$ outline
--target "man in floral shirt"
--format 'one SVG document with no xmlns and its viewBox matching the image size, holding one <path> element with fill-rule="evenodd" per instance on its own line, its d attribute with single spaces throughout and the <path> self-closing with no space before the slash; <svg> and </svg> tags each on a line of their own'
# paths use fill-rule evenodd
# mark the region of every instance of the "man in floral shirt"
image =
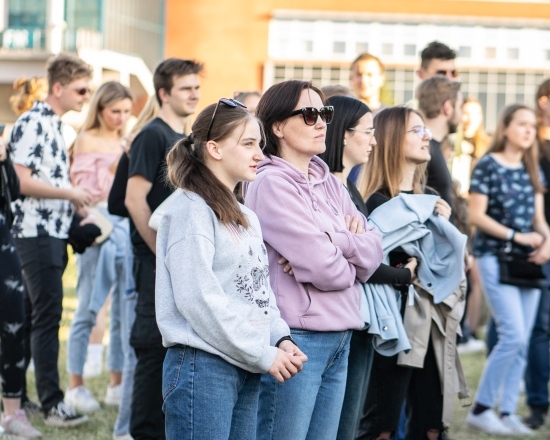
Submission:
<svg viewBox="0 0 550 440">
<path fill-rule="evenodd" d="M 89 201 L 92 195 L 84 188 L 71 186 L 69 178 L 69 161 L 67 149 L 61 131 L 62 123 L 59 117 L 71 110 L 80 111 L 84 103 L 89 97 L 89 84 L 92 74 L 91 67 L 74 55 L 63 52 L 49 62 L 47 70 L 49 85 L 48 95 L 44 102 L 36 101 L 31 109 L 18 118 L 11 134 L 9 145 L 14 166 L 19 177 L 22 197 L 14 202 L 14 218 L 13 231 L 27 289 L 27 308 L 26 325 L 30 330 L 30 346 L 35 365 L 37 391 L 45 417 L 45 424 L 53 426 L 73 426 L 84 422 L 88 419 L 63 403 L 64 395 L 59 386 L 58 362 L 59 344 L 58 334 L 62 311 L 63 286 L 62 277 L 67 261 L 67 242 L 69 229 L 75 209 L 82 209 Z"/>
</svg>

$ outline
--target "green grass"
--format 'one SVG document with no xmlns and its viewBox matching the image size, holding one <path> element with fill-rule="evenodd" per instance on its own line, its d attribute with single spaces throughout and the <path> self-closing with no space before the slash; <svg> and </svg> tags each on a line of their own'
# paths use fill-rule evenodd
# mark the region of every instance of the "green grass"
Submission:
<svg viewBox="0 0 550 440">
<path fill-rule="evenodd" d="M 107 407 L 102 404 L 101 410 L 91 415 L 88 423 L 79 427 L 66 429 L 45 427 L 42 416 L 34 416 L 30 418 L 34 426 L 44 434 L 44 439 L 61 440 L 108 440 L 112 438 L 112 431 L 117 415 L 117 409 L 113 407 Z M 65 292 L 63 317 L 60 334 L 61 346 L 59 364 L 60 380 L 63 389 L 68 385 L 68 376 L 66 372 L 66 344 L 70 322 L 76 307 L 75 287 L 76 283 L 76 272 L 74 264 L 74 258 L 71 258 L 64 277 Z M 450 437 L 454 440 L 484 440 L 510 438 L 517 439 L 520 437 L 508 437 L 492 436 L 472 431 L 466 426 L 465 421 L 468 408 L 462 408 L 457 399 L 455 409 L 455 420 L 449 432 Z M 485 360 L 485 354 L 471 354 L 462 357 L 464 369 L 469 387 L 473 397 L 481 374 Z M 108 381 L 108 374 L 104 373 L 101 377 L 87 380 L 86 384 L 92 391 L 101 402 L 105 394 Z M 529 438 L 540 440 L 550 439 L 550 422 L 547 422 L 545 427 L 537 431 L 537 435 Z M 32 400 L 37 401 L 34 383 L 34 375 L 29 372 L 27 376 L 29 393 Z M 522 397 L 518 413 L 522 415 L 528 414 Z"/>
</svg>

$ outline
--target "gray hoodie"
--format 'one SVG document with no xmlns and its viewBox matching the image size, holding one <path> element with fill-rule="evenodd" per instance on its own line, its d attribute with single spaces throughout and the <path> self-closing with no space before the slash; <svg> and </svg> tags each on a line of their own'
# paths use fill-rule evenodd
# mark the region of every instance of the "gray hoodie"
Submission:
<svg viewBox="0 0 550 440">
<path fill-rule="evenodd" d="M 281 317 L 270 285 L 268 259 L 257 217 L 250 209 L 240 205 L 250 224 L 248 229 L 223 225 L 201 197 L 191 191 L 184 191 L 175 200 L 162 219 L 157 234 L 156 293 L 156 315 L 164 346 L 168 347 L 178 344 L 194 347 L 219 356 L 230 363 L 253 373 L 264 373 L 268 371 L 275 359 L 277 350 L 273 345 L 281 338 L 290 334 L 288 326 Z"/>
</svg>

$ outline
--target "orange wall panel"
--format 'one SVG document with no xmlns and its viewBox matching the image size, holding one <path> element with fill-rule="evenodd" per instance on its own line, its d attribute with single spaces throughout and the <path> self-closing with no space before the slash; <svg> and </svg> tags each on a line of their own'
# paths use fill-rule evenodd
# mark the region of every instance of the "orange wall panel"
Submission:
<svg viewBox="0 0 550 440">
<path fill-rule="evenodd" d="M 268 56 L 268 25 L 273 11 L 277 9 L 316 11 L 428 14 L 466 16 L 550 19 L 550 4 L 514 2 L 439 0 L 394 0 L 384 2 L 369 0 L 171 0 L 166 0 L 166 57 L 194 58 L 205 63 L 205 71 L 200 109 L 222 97 L 230 97 L 235 90 L 260 90 L 262 86 L 262 68 Z"/>
</svg>

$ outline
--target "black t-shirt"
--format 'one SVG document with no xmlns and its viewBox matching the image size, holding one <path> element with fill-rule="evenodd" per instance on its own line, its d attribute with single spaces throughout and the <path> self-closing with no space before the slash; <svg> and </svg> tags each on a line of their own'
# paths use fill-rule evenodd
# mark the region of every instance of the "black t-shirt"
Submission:
<svg viewBox="0 0 550 440">
<path fill-rule="evenodd" d="M 153 184 L 147 196 L 147 202 L 152 212 L 174 191 L 166 181 L 166 155 L 176 142 L 186 135 L 176 132 L 158 116 L 145 126 L 133 140 L 130 155 L 128 177 L 140 175 Z M 134 224 L 130 218 L 130 229 L 132 242 L 135 254 L 151 254 L 150 250 L 139 234 Z"/>
<path fill-rule="evenodd" d="M 447 202 L 452 207 L 453 205 L 452 200 L 453 182 L 441 149 L 441 143 L 432 139 L 430 142 L 430 153 L 431 157 L 427 167 L 427 185 L 437 191 L 441 198 Z"/>
<path fill-rule="evenodd" d="M 359 191 L 356 187 L 353 181 L 348 178 L 347 181 L 347 189 L 351 199 L 359 212 L 360 212 L 366 217 L 368 217 L 368 211 L 366 207 L 365 203 Z"/>
</svg>

